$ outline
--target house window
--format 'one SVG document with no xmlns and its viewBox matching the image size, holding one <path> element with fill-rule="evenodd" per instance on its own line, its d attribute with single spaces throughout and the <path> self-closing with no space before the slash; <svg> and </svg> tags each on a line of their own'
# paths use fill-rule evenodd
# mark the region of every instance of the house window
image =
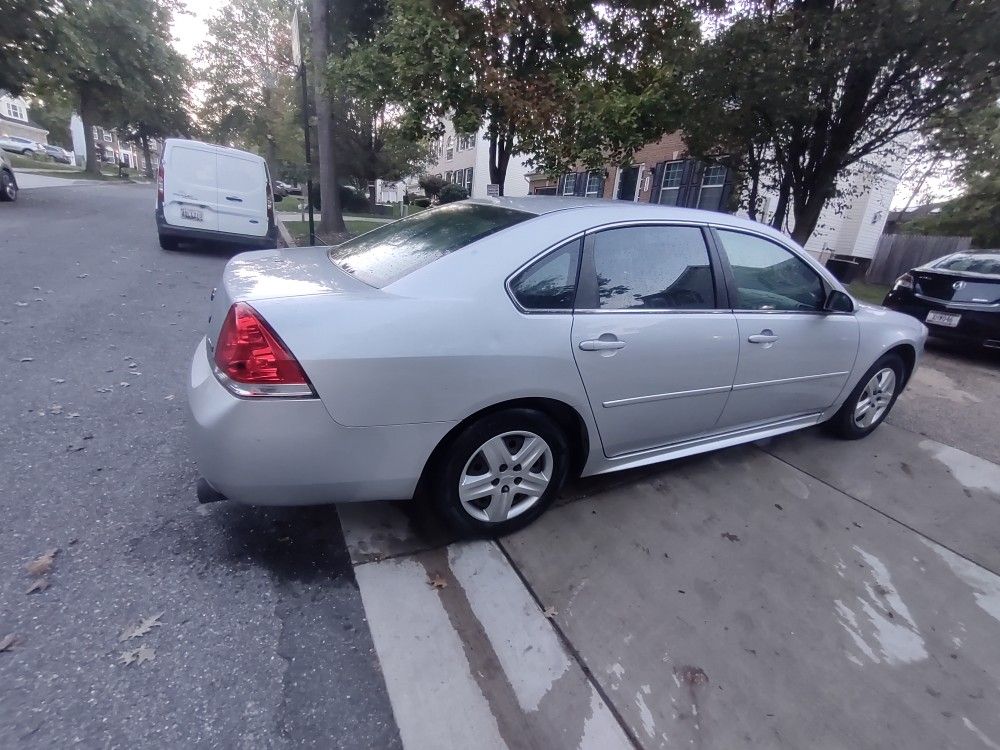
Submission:
<svg viewBox="0 0 1000 750">
<path fill-rule="evenodd" d="M 603 193 L 603 185 L 604 179 L 602 171 L 590 171 L 587 176 L 587 182 L 585 195 L 588 197 L 601 197 Z"/>
<path fill-rule="evenodd" d="M 454 155 L 454 136 L 448 136 L 446 146 L 446 160 L 452 160 Z"/>
<path fill-rule="evenodd" d="M 20 120 L 27 121 L 26 109 L 19 104 L 8 100 L 6 103 L 6 113 L 9 118 Z"/>
<path fill-rule="evenodd" d="M 562 184 L 561 195 L 566 196 L 572 196 L 575 192 L 575 181 L 576 177 L 575 173 L 566 173 L 562 179 Z"/>
<path fill-rule="evenodd" d="M 710 210 L 719 210 L 726 178 L 727 168 L 722 165 L 712 165 L 706 167 L 704 171 L 697 206 L 698 208 Z"/>
<path fill-rule="evenodd" d="M 464 178 L 462 184 L 466 191 L 471 196 L 472 192 L 473 172 L 473 168 L 469 167 L 464 170 Z"/>
<path fill-rule="evenodd" d="M 679 191 L 683 176 L 684 168 L 684 161 L 674 161 L 664 164 L 663 174 L 658 203 L 665 205 L 677 205 Z"/>
<path fill-rule="evenodd" d="M 454 182 L 453 177 L 454 173 L 450 170 L 449 170 L 445 172 L 445 182 L 450 183 Z"/>
<path fill-rule="evenodd" d="M 458 151 L 473 149 L 474 143 L 475 134 L 462 134 L 458 136 Z"/>
</svg>

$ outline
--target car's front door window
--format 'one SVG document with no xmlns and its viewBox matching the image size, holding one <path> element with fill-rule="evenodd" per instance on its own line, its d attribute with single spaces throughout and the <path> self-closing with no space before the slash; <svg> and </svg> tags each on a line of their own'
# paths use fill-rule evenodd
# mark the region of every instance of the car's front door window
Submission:
<svg viewBox="0 0 1000 750">
<path fill-rule="evenodd" d="M 718 235 L 733 272 L 736 288 L 735 309 L 746 310 L 816 311 L 822 310 L 825 300 L 825 288 L 818 274 L 801 259 L 779 244 L 755 235 L 719 229 Z"/>
</svg>

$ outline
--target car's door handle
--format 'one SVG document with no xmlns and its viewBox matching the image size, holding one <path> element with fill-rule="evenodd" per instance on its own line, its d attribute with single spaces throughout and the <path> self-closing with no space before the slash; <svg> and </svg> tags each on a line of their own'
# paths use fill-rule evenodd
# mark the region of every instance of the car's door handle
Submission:
<svg viewBox="0 0 1000 750">
<path fill-rule="evenodd" d="M 748 342 L 762 344 L 776 342 L 779 337 L 773 333 L 773 331 L 769 329 L 764 329 L 758 334 L 748 336 Z"/>
<path fill-rule="evenodd" d="M 584 340 L 579 343 L 579 349 L 586 351 L 593 351 L 616 350 L 621 349 L 625 347 L 625 342 L 616 339 L 612 340 L 594 339 L 596 340 Z"/>
<path fill-rule="evenodd" d="M 243 202 L 243 199 L 236 196 L 226 196 L 226 200 L 234 202 Z"/>
</svg>

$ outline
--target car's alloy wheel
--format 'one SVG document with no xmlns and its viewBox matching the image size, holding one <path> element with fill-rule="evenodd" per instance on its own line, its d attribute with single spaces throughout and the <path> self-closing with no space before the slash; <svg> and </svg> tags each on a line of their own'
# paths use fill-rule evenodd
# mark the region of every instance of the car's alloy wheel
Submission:
<svg viewBox="0 0 1000 750">
<path fill-rule="evenodd" d="M 458 494 L 463 509 L 476 520 L 492 523 L 502 523 L 520 515 L 535 505 L 549 488 L 553 473 L 553 458 L 551 448 L 543 438 L 531 431 L 510 431 L 491 438 L 482 444 L 467 461 L 459 479 Z"/>
<path fill-rule="evenodd" d="M 880 420 L 887 410 L 892 401 L 896 387 L 896 375 L 892 368 L 884 367 L 873 375 L 865 386 L 855 403 L 854 416 L 854 422 L 860 429 L 867 429 Z"/>
<path fill-rule="evenodd" d="M 444 520 L 462 536 L 496 536 L 506 534 L 530 524 L 554 501 L 568 474 L 571 461 L 571 450 L 562 427 L 546 414 L 530 408 L 514 407 L 482 416 L 442 443 L 427 469 L 421 491 L 435 507 Z"/>
</svg>

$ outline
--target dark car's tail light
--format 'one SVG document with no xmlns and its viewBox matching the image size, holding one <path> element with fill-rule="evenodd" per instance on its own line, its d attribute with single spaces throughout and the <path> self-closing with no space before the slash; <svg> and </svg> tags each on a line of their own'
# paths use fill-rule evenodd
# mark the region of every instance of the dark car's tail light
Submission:
<svg viewBox="0 0 1000 750">
<path fill-rule="evenodd" d="M 223 385 L 237 396 L 256 396 L 314 397 L 315 393 L 301 365 L 275 332 L 248 303 L 238 302 L 231 306 L 218 336 L 214 357 L 216 373 Z"/>
<path fill-rule="evenodd" d="M 914 283 L 913 276 L 909 273 L 905 273 L 896 279 L 893 289 L 913 289 Z"/>
</svg>

